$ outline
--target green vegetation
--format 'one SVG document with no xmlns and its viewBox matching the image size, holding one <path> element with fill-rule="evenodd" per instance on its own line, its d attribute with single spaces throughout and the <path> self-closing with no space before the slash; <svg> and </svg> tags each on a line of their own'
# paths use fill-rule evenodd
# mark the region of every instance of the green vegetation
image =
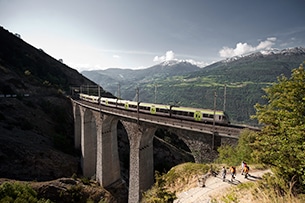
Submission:
<svg viewBox="0 0 305 203">
<path fill-rule="evenodd" d="M 237 146 L 223 145 L 218 148 L 219 156 L 216 162 L 221 164 L 225 164 L 229 166 L 239 166 L 243 160 L 247 162 L 248 164 L 251 163 L 255 163 L 255 161 L 252 157 L 251 155 L 253 151 L 252 146 L 257 136 L 257 133 L 253 131 L 246 129 L 241 134 L 239 138 Z"/>
<path fill-rule="evenodd" d="M 303 63 L 298 69 L 294 69 L 290 78 L 283 76 L 279 77 L 277 83 L 270 87 L 265 88 L 266 96 L 268 103 L 264 105 L 258 104 L 256 106 L 256 117 L 259 122 L 264 125 L 253 146 L 253 157 L 260 162 L 273 167 L 273 171 L 276 178 L 283 181 L 276 182 L 279 189 L 285 191 L 290 190 L 294 193 L 305 193 L 305 152 L 305 82 L 305 73 Z"/>
<path fill-rule="evenodd" d="M 169 191 L 166 187 L 166 182 L 165 178 L 158 173 L 156 173 L 155 177 L 156 181 L 153 187 L 148 191 L 143 194 L 143 198 L 141 202 L 144 203 L 172 203 L 176 198 L 175 193 Z"/>
<path fill-rule="evenodd" d="M 144 203 L 168 203 L 173 202 L 176 198 L 175 193 L 180 192 L 187 189 L 186 185 L 192 187 L 195 183 L 197 186 L 197 179 L 198 175 L 202 175 L 208 173 L 209 170 L 215 170 L 215 166 L 209 166 L 205 164 L 189 163 L 186 163 L 173 167 L 168 173 L 161 175 L 156 171 L 155 177 L 156 181 L 152 188 L 144 193 L 142 201 Z"/>
<path fill-rule="evenodd" d="M 48 203 L 52 202 L 50 200 L 40 199 L 37 196 L 37 192 L 34 190 L 29 186 L 25 184 L 17 183 L 19 182 L 14 183 L 4 182 L 4 183 L 0 185 L 0 202 L 13 203 L 29 202 L 30 203 Z"/>
</svg>

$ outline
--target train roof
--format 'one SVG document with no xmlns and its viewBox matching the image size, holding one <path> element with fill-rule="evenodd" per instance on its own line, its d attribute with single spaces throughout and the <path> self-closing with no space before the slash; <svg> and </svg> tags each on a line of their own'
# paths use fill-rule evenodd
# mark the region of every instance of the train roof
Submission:
<svg viewBox="0 0 305 203">
<path fill-rule="evenodd" d="M 199 111 L 204 114 L 214 114 L 214 110 L 212 109 L 203 109 L 199 108 L 187 107 L 173 107 L 172 110 L 178 110 L 182 111 L 195 112 Z M 225 113 L 223 111 L 217 110 L 216 109 L 215 114 L 220 115 L 224 115 Z"/>
<path fill-rule="evenodd" d="M 169 105 L 161 104 L 146 103 L 143 102 L 143 104 L 141 101 L 140 106 L 149 107 L 153 106 L 157 108 L 158 108 L 168 109 L 169 111 L 170 107 Z"/>
</svg>

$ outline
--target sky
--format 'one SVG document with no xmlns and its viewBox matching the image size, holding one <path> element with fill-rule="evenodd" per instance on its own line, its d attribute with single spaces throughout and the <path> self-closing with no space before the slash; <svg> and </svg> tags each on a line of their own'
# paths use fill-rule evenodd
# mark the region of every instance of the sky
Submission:
<svg viewBox="0 0 305 203">
<path fill-rule="evenodd" d="M 274 49 L 281 49 L 295 47 L 305 47 L 305 0 L 195 0 L 45 0 L 0 0 L 0 25 L 14 34 L 18 33 L 23 40 L 35 47 L 41 49 L 56 59 L 62 59 L 65 64 L 79 71 L 96 69 L 119 68 L 127 68 L 134 69 L 147 68 L 168 60 L 179 60 L 188 61 L 202 67 L 221 60 L 235 56 L 246 55 L 253 52 Z"/>
</svg>

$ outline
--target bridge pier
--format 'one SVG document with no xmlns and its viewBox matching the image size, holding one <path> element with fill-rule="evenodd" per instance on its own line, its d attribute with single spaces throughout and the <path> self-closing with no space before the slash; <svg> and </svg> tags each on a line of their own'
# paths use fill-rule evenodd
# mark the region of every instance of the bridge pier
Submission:
<svg viewBox="0 0 305 203">
<path fill-rule="evenodd" d="M 101 116 L 100 112 L 90 110 L 90 109 L 83 107 L 73 103 L 74 117 L 75 139 L 74 137 L 75 144 L 75 148 L 81 150 L 81 165 L 82 171 L 84 176 L 90 178 L 96 175 L 96 179 L 102 186 L 106 187 L 117 181 L 121 179 L 120 172 L 120 168 L 118 152 L 117 141 L 117 124 L 118 120 L 114 117 L 105 115 Z"/>
<path fill-rule="evenodd" d="M 121 121 L 124 126 L 129 138 L 130 146 L 130 170 L 129 189 L 128 202 L 132 202 L 136 203 L 141 201 L 142 193 L 148 189 L 152 186 L 154 182 L 154 178 L 153 151 L 153 139 L 156 128 L 142 126 L 132 122 Z"/>
<path fill-rule="evenodd" d="M 97 162 L 96 175 L 96 179 L 102 186 L 106 187 L 119 180 L 121 180 L 120 167 L 120 162 L 118 153 L 117 134 L 117 125 L 118 121 L 115 117 L 106 115 L 102 115 L 101 132 L 97 137 Z"/>
<path fill-rule="evenodd" d="M 98 112 L 94 112 L 88 109 L 84 109 L 82 124 L 81 137 L 81 149 L 82 155 L 81 160 L 81 164 L 84 176 L 89 178 L 93 177 L 96 173 L 96 167 L 97 147 L 97 134 L 101 132 L 97 130 L 100 128 L 99 127 L 98 122 L 99 114 Z"/>
<path fill-rule="evenodd" d="M 74 147 L 79 150 L 81 147 L 81 136 L 82 122 L 81 118 L 82 118 L 80 110 L 80 106 L 73 103 L 74 119 Z"/>
</svg>

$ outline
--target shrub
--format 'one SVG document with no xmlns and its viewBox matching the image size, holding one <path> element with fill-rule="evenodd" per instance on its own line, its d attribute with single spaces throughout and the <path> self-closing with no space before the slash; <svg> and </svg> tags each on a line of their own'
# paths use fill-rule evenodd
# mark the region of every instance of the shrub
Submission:
<svg viewBox="0 0 305 203">
<path fill-rule="evenodd" d="M 240 136 L 238 142 L 237 146 L 223 145 L 218 148 L 219 156 L 216 162 L 219 163 L 236 166 L 240 164 L 243 160 L 247 162 L 248 163 L 253 163 L 252 153 L 253 149 L 252 150 L 252 145 L 255 141 L 257 134 L 256 132 L 246 129 L 242 131 Z"/>
<path fill-rule="evenodd" d="M 155 175 L 156 182 L 152 188 L 146 192 L 143 193 L 143 196 L 142 203 L 171 203 L 176 199 L 176 195 L 173 193 L 167 190 L 165 186 L 166 186 L 166 181 L 163 175 L 162 177 L 157 171 Z"/>
<path fill-rule="evenodd" d="M 16 183 L 4 182 L 4 183 L 0 185 L 0 202 L 26 202 L 33 203 L 40 202 L 38 203 L 50 202 L 50 200 L 40 199 L 40 200 L 37 198 L 37 194 L 35 190 L 33 190 L 30 186 L 26 184 L 22 184 L 17 182 Z"/>
</svg>

